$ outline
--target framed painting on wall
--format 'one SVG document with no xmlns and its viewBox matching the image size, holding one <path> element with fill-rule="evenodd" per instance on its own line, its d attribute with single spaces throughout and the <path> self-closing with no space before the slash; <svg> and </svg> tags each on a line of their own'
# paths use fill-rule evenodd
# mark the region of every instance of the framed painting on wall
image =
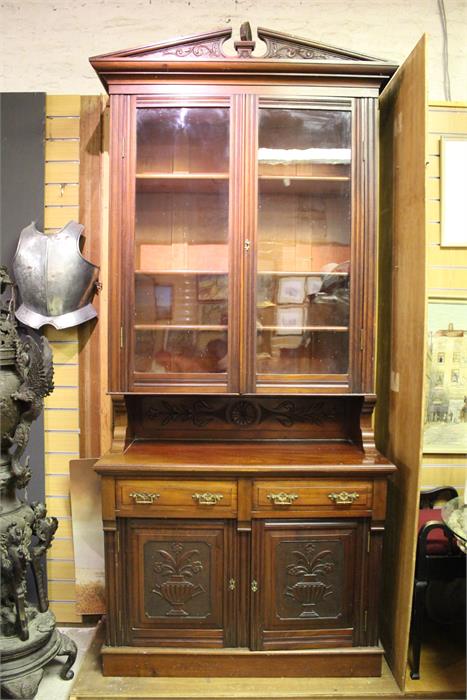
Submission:
<svg viewBox="0 0 467 700">
<path fill-rule="evenodd" d="M 425 406 L 423 448 L 424 453 L 467 453 L 467 299 L 443 298 L 433 298 L 428 301 L 428 335 L 425 386 Z"/>
<path fill-rule="evenodd" d="M 467 137 L 459 136 L 442 136 L 440 143 L 441 169 L 440 191 L 441 217 L 441 247 L 467 247 Z"/>
</svg>

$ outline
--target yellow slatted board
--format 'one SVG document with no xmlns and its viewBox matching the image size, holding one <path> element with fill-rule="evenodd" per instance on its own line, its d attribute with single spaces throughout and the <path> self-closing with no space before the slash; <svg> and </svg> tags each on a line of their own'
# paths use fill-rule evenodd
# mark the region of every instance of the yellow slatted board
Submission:
<svg viewBox="0 0 467 700">
<path fill-rule="evenodd" d="M 46 162 L 63 161 L 70 161 L 79 162 L 79 139 L 57 139 L 51 138 L 46 140 L 45 157 Z"/>
<path fill-rule="evenodd" d="M 54 369 L 54 382 L 55 386 L 63 386 L 67 387 L 74 386 L 74 387 L 78 386 L 79 378 L 79 371 L 78 364 L 68 363 L 70 364 L 55 364 Z"/>
<path fill-rule="evenodd" d="M 49 329 L 47 333 L 53 354 L 54 363 L 63 364 L 69 363 L 72 364 L 78 362 L 78 355 L 79 349 L 77 339 L 76 341 L 62 342 L 57 342 L 50 340 Z"/>
<path fill-rule="evenodd" d="M 441 248 L 440 205 L 440 140 L 443 135 L 467 135 L 467 105 L 446 105 L 431 105 L 428 114 L 428 165 L 426 170 L 427 200 L 427 297 L 463 298 L 467 298 L 467 248 Z M 446 455 L 424 454 L 421 472 L 421 484 L 422 488 L 446 485 L 454 486 L 462 495 L 467 477 L 467 460 L 465 455 Z"/>
<path fill-rule="evenodd" d="M 67 388 L 57 387 L 51 395 L 45 400 L 45 408 L 78 408 L 77 388 Z"/>
<path fill-rule="evenodd" d="M 56 183 L 60 184 L 65 183 L 77 183 L 79 179 L 79 163 L 73 161 L 69 162 L 54 162 L 46 162 L 45 167 L 45 173 L 46 183 Z"/>
<path fill-rule="evenodd" d="M 60 206 L 73 206 L 78 207 L 79 203 L 79 185 L 72 183 L 62 185 L 54 184 L 48 184 L 45 188 L 45 205 Z"/>
<path fill-rule="evenodd" d="M 47 564 L 47 573 L 49 582 L 56 580 L 69 580 L 74 582 L 75 576 L 74 562 L 65 562 L 49 558 Z M 62 521 L 59 518 L 59 528 Z"/>
<path fill-rule="evenodd" d="M 47 333 L 53 352 L 55 389 L 51 396 L 46 399 L 44 415 L 45 439 L 45 483 L 46 501 L 49 514 L 59 518 L 59 526 L 55 540 L 48 554 L 49 597 L 52 610 L 60 623 L 80 622 L 82 617 L 76 614 L 75 604 L 76 596 L 71 513 L 69 491 L 69 460 L 79 457 L 79 394 L 78 337 L 76 328 L 60 331 L 48 326 Z M 46 97 L 45 195 L 44 228 L 45 232 L 61 229 L 69 220 L 79 220 L 79 170 L 80 96 L 59 95 Z"/>
<path fill-rule="evenodd" d="M 69 475 L 61 475 L 53 474 L 51 475 L 46 475 L 45 480 L 45 485 L 48 496 L 69 496 Z M 62 537 L 64 536 L 62 531 L 60 531 L 59 536 Z"/>
<path fill-rule="evenodd" d="M 73 533 L 72 528 L 72 522 L 71 518 L 59 518 L 58 521 L 59 521 L 58 525 L 57 536 L 69 538 L 72 538 Z"/>
<path fill-rule="evenodd" d="M 46 117 L 49 118 L 59 117 L 59 116 L 68 118 L 75 117 L 79 119 L 81 99 L 80 95 L 46 95 Z"/>
<path fill-rule="evenodd" d="M 46 453 L 45 458 L 45 474 L 69 474 L 69 465 L 70 459 L 75 457 L 66 454 L 62 454 Z"/>
<path fill-rule="evenodd" d="M 79 207 L 75 206 L 47 206 L 45 210 L 44 221 L 44 225 L 45 229 L 60 228 L 64 227 L 69 221 L 73 220 L 77 221 L 79 218 Z"/>
<path fill-rule="evenodd" d="M 70 501 L 68 497 L 56 496 L 46 496 L 46 503 L 49 514 L 59 518 L 60 517 L 71 517 L 71 512 Z"/>
<path fill-rule="evenodd" d="M 72 431 L 79 430 L 79 409 L 45 409 L 44 414 L 44 426 L 46 430 L 53 430 L 56 425 L 60 424 L 63 429 Z"/>
<path fill-rule="evenodd" d="M 455 266 L 445 265 L 437 267 L 428 264 L 427 269 L 428 278 L 427 283 L 428 290 L 440 288 L 450 288 L 454 290 L 467 290 L 467 266 L 460 261 L 464 260 L 461 252 L 458 256 L 458 262 Z M 430 296 L 430 291 L 427 292 Z"/>
<path fill-rule="evenodd" d="M 73 546 L 73 542 L 71 538 L 61 538 L 59 533 L 57 530 L 57 535 L 55 538 L 49 551 L 49 556 L 56 559 L 65 560 L 72 560 L 74 556 Z"/>
<path fill-rule="evenodd" d="M 79 138 L 79 119 L 75 117 L 48 117 L 46 120 L 46 139 L 58 139 Z"/>
<path fill-rule="evenodd" d="M 71 623 L 78 623 L 82 622 L 82 617 L 76 614 L 76 604 L 74 600 L 70 602 L 65 602 L 57 601 L 50 599 L 50 608 L 53 613 L 58 621 L 65 621 Z"/>
<path fill-rule="evenodd" d="M 49 581 L 48 588 L 48 595 L 51 600 L 74 600 L 75 596 L 75 583 L 72 581 L 54 581 Z"/>
</svg>

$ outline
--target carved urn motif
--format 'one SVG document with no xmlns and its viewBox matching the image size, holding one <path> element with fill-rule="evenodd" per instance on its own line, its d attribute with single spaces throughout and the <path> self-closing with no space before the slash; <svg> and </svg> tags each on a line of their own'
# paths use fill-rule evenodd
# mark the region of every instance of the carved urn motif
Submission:
<svg viewBox="0 0 467 700">
<path fill-rule="evenodd" d="M 154 572 L 170 577 L 161 583 L 156 585 L 153 592 L 166 600 L 172 607 L 166 614 L 167 616 L 180 617 L 190 614 L 185 610 L 186 604 L 196 596 L 204 592 L 204 587 L 195 584 L 189 579 L 204 569 L 200 560 L 192 561 L 192 557 L 200 553 L 196 549 L 183 552 L 184 546 L 180 543 L 173 543 L 171 547 L 173 554 L 164 550 L 158 550 L 161 560 L 154 562 Z"/>
<path fill-rule="evenodd" d="M 287 573 L 301 578 L 298 582 L 286 588 L 285 595 L 293 598 L 304 608 L 299 616 L 303 618 L 320 617 L 316 607 L 325 598 L 333 594 L 334 590 L 332 586 L 328 585 L 321 579 L 326 577 L 334 568 L 334 562 L 329 559 L 331 552 L 325 549 L 315 554 L 316 545 L 312 542 L 305 544 L 305 552 L 297 550 L 293 552 L 297 561 L 287 566 Z"/>
<path fill-rule="evenodd" d="M 76 657 L 76 644 L 55 629 L 55 619 L 49 608 L 43 564 L 43 555 L 51 545 L 58 523 L 56 518 L 47 516 L 46 505 L 37 502 L 29 504 L 19 499 L 16 490 L 26 487 L 31 476 L 28 460 L 22 458 L 28 443 L 31 426 L 42 410 L 43 400 L 53 389 L 52 352 L 45 337 L 37 339 L 27 334 L 20 336 L 14 314 L 14 301 L 11 292 L 12 284 L 5 267 L 0 267 L 0 420 L 1 424 L 0 459 L 0 555 L 1 575 L 0 652 L 2 659 L 0 674 L 1 689 L 11 697 L 33 698 L 43 674 L 43 666 L 59 654 L 70 657 L 62 670 L 61 676 L 68 679 L 74 676 L 70 668 Z M 28 601 L 28 571 L 37 596 L 37 607 Z"/>
</svg>

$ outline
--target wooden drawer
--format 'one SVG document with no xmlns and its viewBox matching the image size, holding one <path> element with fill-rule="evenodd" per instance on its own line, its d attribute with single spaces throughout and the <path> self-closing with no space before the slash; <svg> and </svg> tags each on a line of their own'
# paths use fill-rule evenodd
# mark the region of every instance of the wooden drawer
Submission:
<svg viewBox="0 0 467 700">
<path fill-rule="evenodd" d="M 130 480 L 117 480 L 116 485 L 116 507 L 119 515 L 130 516 L 177 517 L 234 518 L 237 513 L 237 481 L 168 480 L 144 479 L 132 479 Z"/>
<path fill-rule="evenodd" d="M 295 517 L 312 515 L 323 516 L 367 514 L 371 511 L 373 498 L 372 482 L 356 480 L 327 480 L 323 479 L 311 480 L 258 480 L 254 482 L 252 507 L 253 513 L 256 517 L 262 517 L 284 513 Z"/>
</svg>

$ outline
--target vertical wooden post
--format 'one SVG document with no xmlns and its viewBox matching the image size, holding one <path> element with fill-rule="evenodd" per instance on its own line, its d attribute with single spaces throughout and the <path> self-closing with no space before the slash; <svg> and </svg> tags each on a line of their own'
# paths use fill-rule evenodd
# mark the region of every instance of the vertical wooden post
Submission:
<svg viewBox="0 0 467 700">
<path fill-rule="evenodd" d="M 103 101 L 101 96 L 82 96 L 80 115 L 80 175 L 79 220 L 84 226 L 85 243 L 83 251 L 88 259 L 96 265 L 101 265 L 102 176 Z M 80 457 L 98 457 L 101 453 L 100 416 L 101 412 L 100 349 L 100 301 L 98 293 L 92 301 L 98 312 L 98 318 L 79 327 L 79 381 L 80 403 Z"/>
</svg>

